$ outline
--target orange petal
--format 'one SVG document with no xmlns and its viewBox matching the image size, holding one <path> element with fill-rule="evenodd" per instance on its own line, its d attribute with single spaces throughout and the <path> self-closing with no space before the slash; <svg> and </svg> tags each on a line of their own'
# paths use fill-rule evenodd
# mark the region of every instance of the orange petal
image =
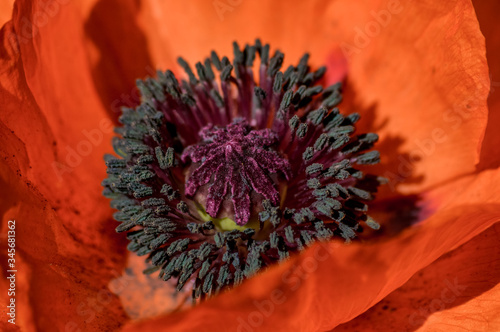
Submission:
<svg viewBox="0 0 500 332">
<path fill-rule="evenodd" d="M 67 220 L 63 220 L 47 201 L 20 173 L 15 173 L 2 162 L 0 166 L 0 185 L 4 194 L 0 207 L 2 237 L 7 238 L 7 231 L 15 227 L 15 256 L 8 257 L 6 241 L 2 241 L 0 258 L 6 263 L 9 258 L 14 258 L 15 282 L 16 325 L 26 332 L 49 331 L 105 330 L 116 329 L 126 317 L 122 310 L 118 299 L 108 291 L 107 281 L 119 274 L 120 262 L 124 253 L 116 250 L 116 237 L 112 236 L 112 230 L 94 230 L 77 236 L 69 230 L 71 226 Z M 2 298 L 2 305 L 7 306 L 12 296 Z M 7 288 L 2 288 L 2 293 L 7 294 Z M 15 223 L 8 223 L 15 219 Z"/>
<path fill-rule="evenodd" d="M 82 26 L 77 11 L 71 4 L 61 5 L 56 1 L 49 16 L 48 9 L 36 0 L 33 4 L 17 2 L 12 23 L 7 24 L 2 31 L 2 53 L 0 81 L 3 107 L 0 119 L 8 129 L 12 131 L 23 144 L 31 167 L 22 173 L 23 177 L 32 182 L 37 188 L 61 214 L 68 214 L 70 220 L 78 212 L 83 219 L 96 220 L 95 204 L 102 204 L 107 201 L 100 196 L 101 188 L 97 179 L 105 178 L 105 167 L 102 160 L 102 155 L 109 150 L 112 125 L 96 94 L 82 41 L 74 37 L 82 34 Z M 73 226 L 83 229 L 83 223 L 70 222 Z"/>
<path fill-rule="evenodd" d="M 495 331 L 500 330 L 500 305 L 498 301 L 500 294 L 500 265 L 497 258 L 500 257 L 500 250 L 498 246 L 500 230 L 500 224 L 497 223 L 459 248 L 445 255 L 413 276 L 406 284 L 389 295 L 376 305 L 355 319 L 332 330 L 332 332 L 351 331 L 441 331 Z"/>
<path fill-rule="evenodd" d="M 12 19 L 0 32 L 0 45 L 2 56 L 0 60 L 0 98 L 2 105 L 0 116 L 0 134 L 2 141 L 0 179 L 3 196 L 2 218 L 5 223 L 9 218 L 18 220 L 17 243 L 20 253 L 20 269 L 31 272 L 31 277 L 27 277 L 30 291 L 27 304 L 21 300 L 20 307 L 31 307 L 36 328 L 40 330 L 64 330 L 67 324 L 98 329 L 116 328 L 124 317 L 116 297 L 107 294 L 107 284 L 121 268 L 125 259 L 122 251 L 117 250 L 119 238 L 108 225 L 111 213 L 107 200 L 101 196 L 100 180 L 106 176 L 102 156 L 109 148 L 111 123 L 95 92 L 83 42 L 78 36 L 83 36 L 81 16 L 72 3 L 53 2 L 49 4 L 39 1 L 17 1 Z M 104 301 L 112 305 L 105 310 L 101 302 L 94 305 L 92 301 Z M 48 300 L 55 302 L 47 305 Z"/>
<path fill-rule="evenodd" d="M 0 4 L 0 27 L 4 25 L 7 21 L 9 21 L 12 15 L 12 11 L 14 2 L 14 0 L 8 0 L 1 3 Z"/>
<path fill-rule="evenodd" d="M 321 331 L 330 329 L 357 316 L 406 282 L 412 275 L 450 250 L 468 241 L 500 219 L 500 192 L 493 193 L 484 188 L 500 186 L 500 169 L 464 178 L 428 195 L 445 195 L 461 190 L 452 200 L 443 200 L 439 211 L 418 226 L 408 229 L 399 236 L 390 240 L 373 243 L 342 245 L 336 242 L 315 246 L 304 253 L 247 281 L 244 285 L 203 304 L 192 310 L 166 316 L 153 320 L 128 325 L 123 331 L 152 331 L 162 326 L 181 331 L 196 330 L 208 331 L 212 329 L 239 330 L 251 329 L 284 331 L 289 330 Z"/>
<path fill-rule="evenodd" d="M 112 1 L 98 1 L 91 9 L 87 16 L 84 28 L 88 45 L 87 49 L 92 67 L 92 77 L 102 102 L 113 118 L 117 119 L 121 113 L 120 106 L 135 107 L 140 103 L 140 95 L 135 86 L 135 79 L 147 76 L 156 76 L 156 71 L 147 51 L 147 40 L 142 31 L 137 25 L 137 18 L 142 6 L 140 2 L 133 0 L 116 0 Z M 112 19 L 109 13 L 113 13 Z"/>
<path fill-rule="evenodd" d="M 232 43 L 235 39 L 242 44 L 253 43 L 256 38 L 261 38 L 263 42 L 270 43 L 274 49 L 279 48 L 286 54 L 285 62 L 296 63 L 304 52 L 312 53 L 312 63 L 319 65 L 323 64 L 333 43 L 330 33 L 330 26 L 334 24 L 333 17 L 325 15 L 329 3 L 319 0 L 293 3 L 285 6 L 281 3 L 265 1 L 218 0 L 212 1 L 196 0 L 186 3 L 170 0 L 151 0 L 144 3 L 139 22 L 147 34 L 150 52 L 156 64 L 161 68 L 174 68 L 177 56 L 183 56 L 193 64 L 208 56 L 213 48 L 221 55 L 232 56 Z"/>
<path fill-rule="evenodd" d="M 490 86 L 490 94 L 488 98 L 489 115 L 488 124 L 485 135 L 481 152 L 481 161 L 478 166 L 480 169 L 495 168 L 500 165 L 500 157 L 498 153 L 498 146 L 500 146 L 500 135 L 497 127 L 500 122 L 500 64 L 498 60 L 500 56 L 500 28 L 495 14 L 500 11 L 500 4 L 496 1 L 488 0 L 486 1 L 473 1 L 482 32 L 486 40 L 486 49 L 491 81 Z"/>
<path fill-rule="evenodd" d="M 463 0 L 442 4 L 402 1 L 312 1 L 296 3 L 285 8 L 280 4 L 264 1 L 193 1 L 187 4 L 170 1 L 151 0 L 145 3 L 139 21 L 147 36 L 151 55 L 157 65 L 166 68 L 174 68 L 176 56 L 181 55 L 192 63 L 204 59 L 212 48 L 225 55 L 231 55 L 231 42 L 250 43 L 257 37 L 284 51 L 287 62 L 296 62 L 302 52 L 311 52 L 313 65 L 326 63 L 340 47 L 349 60 L 349 79 L 355 93 L 357 109 L 366 119 L 370 119 L 367 108 L 375 107 L 375 114 L 371 127 L 381 134 L 381 144 L 390 145 L 386 151 L 397 151 L 383 160 L 384 170 L 394 183 L 405 182 L 400 187 L 407 192 L 414 192 L 475 171 L 475 165 L 479 160 L 480 145 L 487 118 L 486 100 L 489 84 L 484 42 L 471 3 Z M 339 78 L 333 70 L 334 80 Z"/>
<path fill-rule="evenodd" d="M 382 154 L 382 162 L 376 169 L 391 180 L 390 186 L 406 193 L 419 191 L 475 171 L 475 165 L 479 160 L 479 149 L 487 117 L 486 99 L 489 85 L 484 42 L 471 4 L 466 1 L 456 1 L 444 4 L 402 1 L 379 2 L 380 6 L 370 11 L 356 1 L 335 2 L 330 10 L 336 15 L 344 15 L 345 19 L 339 19 L 337 29 L 347 38 L 339 44 L 349 58 L 349 88 L 354 89 L 351 93 L 358 111 L 362 116 L 360 124 L 370 130 L 375 130 L 381 137 L 378 148 Z"/>
</svg>

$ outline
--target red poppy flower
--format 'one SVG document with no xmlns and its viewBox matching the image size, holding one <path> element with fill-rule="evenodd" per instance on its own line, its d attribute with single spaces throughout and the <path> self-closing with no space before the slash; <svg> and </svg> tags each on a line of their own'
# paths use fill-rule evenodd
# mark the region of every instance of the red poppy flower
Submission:
<svg viewBox="0 0 500 332">
<path fill-rule="evenodd" d="M 117 1 L 17 0 L 11 18 L 2 6 L 0 81 L 2 157 L 0 163 L 2 227 L 1 270 L 8 271 L 9 221 L 15 219 L 15 296 L 8 295 L 13 285 L 7 271 L 2 276 L 2 303 L 9 305 L 15 297 L 15 325 L 8 322 L 10 310 L 7 306 L 1 323 L 4 330 L 42 331 L 171 330 L 177 331 L 250 330 L 454 330 L 498 330 L 498 230 L 496 223 L 500 218 L 500 195 L 495 188 L 500 182 L 497 123 L 500 70 L 494 60 L 498 51 L 498 27 L 494 23 L 498 6 L 489 1 L 473 4 L 464 0 L 447 3 L 399 1 L 314 1 L 289 4 L 219 0 L 211 2 Z M 133 80 L 150 75 L 153 67 L 181 72 L 174 60 L 181 55 L 194 64 L 215 49 L 219 54 L 230 55 L 232 40 L 249 44 L 258 37 L 286 53 L 285 64 L 296 63 L 304 52 L 311 53 L 311 67 L 328 66 L 326 84 L 347 77 L 342 112 L 360 112 L 359 132 L 378 132 L 381 163 L 369 171 L 389 179 L 369 209 L 383 226 L 379 236 L 347 245 L 334 241 L 315 246 L 245 281 L 242 285 L 193 307 L 172 313 L 161 312 L 172 298 L 155 297 L 169 289 L 145 284 L 141 278 L 118 284 L 114 283 L 128 273 L 126 240 L 114 231 L 116 224 L 100 183 L 107 173 L 101 156 L 110 152 L 113 122 L 117 124 L 119 106 L 134 106 L 138 101 Z"/>
</svg>

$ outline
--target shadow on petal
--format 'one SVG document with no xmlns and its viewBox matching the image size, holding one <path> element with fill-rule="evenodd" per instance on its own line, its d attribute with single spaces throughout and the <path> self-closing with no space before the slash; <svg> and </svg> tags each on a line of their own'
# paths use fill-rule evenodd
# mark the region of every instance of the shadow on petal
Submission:
<svg viewBox="0 0 500 332">
<path fill-rule="evenodd" d="M 85 24 L 85 31 L 92 44 L 88 49 L 96 49 L 90 55 L 93 64 L 92 73 L 93 80 L 100 98 L 111 118 L 117 120 L 121 112 L 121 106 L 134 107 L 140 103 L 140 95 L 138 90 L 135 86 L 135 79 L 156 75 L 156 71 L 148 52 L 148 42 L 143 32 L 138 25 L 137 20 L 138 14 L 141 10 L 141 2 L 136 0 L 121 1 L 117 0 L 100 0 L 94 6 Z"/>
<path fill-rule="evenodd" d="M 498 153 L 498 146 L 500 146 L 500 134 L 498 130 L 498 123 L 500 123 L 500 64 L 498 60 L 500 56 L 500 26 L 499 26 L 496 13 L 500 12 L 500 4 L 496 1 L 473 1 L 474 6 L 479 22 L 481 30 L 485 38 L 486 44 L 486 56 L 488 61 L 490 78 L 490 93 L 488 99 L 489 114 L 487 126 L 481 150 L 481 158 L 477 168 L 481 170 L 491 168 L 497 168 L 500 164 L 500 156 Z"/>
<path fill-rule="evenodd" d="M 383 134 L 373 148 L 380 152 L 380 163 L 359 168 L 366 173 L 384 177 L 389 181 L 387 183 L 379 187 L 374 201 L 368 203 L 369 209 L 369 215 L 375 219 L 381 225 L 381 229 L 376 232 L 368 231 L 369 238 L 362 236 L 363 239 L 376 238 L 383 238 L 394 236 L 405 229 L 428 217 L 433 211 L 423 209 L 424 205 L 420 194 L 406 194 L 400 191 L 400 184 L 413 184 L 417 185 L 423 182 L 425 174 L 415 174 L 415 165 L 421 161 L 411 156 L 404 147 L 408 140 L 404 135 Z M 390 121 L 389 116 L 381 117 L 378 104 L 373 104 L 366 107 L 360 103 L 360 93 L 355 93 L 348 80 L 344 85 L 344 101 L 339 107 L 342 112 L 348 114 L 356 112 L 360 114 L 361 118 L 357 124 L 357 133 L 377 133 L 386 131 Z"/>
</svg>

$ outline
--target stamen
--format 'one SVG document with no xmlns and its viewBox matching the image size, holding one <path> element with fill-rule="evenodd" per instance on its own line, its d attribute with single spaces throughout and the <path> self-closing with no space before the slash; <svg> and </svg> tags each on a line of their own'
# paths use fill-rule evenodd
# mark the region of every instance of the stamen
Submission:
<svg viewBox="0 0 500 332">
<path fill-rule="evenodd" d="M 326 71 L 324 66 L 312 72 L 308 63 L 309 55 L 304 55 L 297 65 L 281 71 L 285 55 L 278 50 L 271 55 L 269 46 L 257 40 L 254 45 L 247 45 L 242 49 L 234 42 L 234 62 L 213 52 L 209 58 L 195 64 L 194 69 L 181 57 L 177 60 L 186 73 L 187 80 L 178 80 L 171 71 L 158 71 L 157 77 L 136 81 L 142 96 L 142 104 L 134 109 L 124 108 L 117 134 L 112 143 L 117 156 L 105 155 L 108 177 L 103 181 L 104 195 L 111 199 L 111 206 L 119 211 L 112 216 L 120 223 L 115 231 L 127 233 L 129 250 L 144 256 L 153 266 L 144 272 L 151 273 L 157 271 L 163 280 L 176 279 L 178 291 L 186 287 L 192 290 L 193 299 L 203 299 L 241 282 L 264 268 L 281 261 L 317 241 L 340 237 L 347 242 L 354 241 L 365 225 L 373 229 L 381 228 L 367 213 L 369 201 L 374 198 L 374 184 L 385 184 L 385 179 L 365 174 L 355 166 L 379 163 L 380 153 L 370 150 L 379 137 L 374 133 L 355 135 L 355 123 L 360 119 L 358 114 L 343 115 L 337 107 L 342 100 L 341 83 L 324 88 L 319 82 Z M 260 59 L 257 76 L 253 71 L 257 55 Z"/>
</svg>

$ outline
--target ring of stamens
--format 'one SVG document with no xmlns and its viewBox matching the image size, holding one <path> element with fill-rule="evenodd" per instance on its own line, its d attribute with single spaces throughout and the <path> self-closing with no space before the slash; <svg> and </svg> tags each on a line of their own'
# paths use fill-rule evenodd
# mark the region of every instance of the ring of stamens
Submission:
<svg viewBox="0 0 500 332">
<path fill-rule="evenodd" d="M 155 79 L 138 80 L 137 85 L 142 94 L 142 102 L 136 109 L 124 108 L 113 144 L 117 156 L 105 155 L 108 177 L 103 181 L 104 195 L 112 199 L 111 206 L 118 210 L 113 217 L 121 223 L 117 228 L 117 232 L 127 232 L 129 250 L 146 257 L 153 267 L 148 272 L 159 271 L 159 276 L 165 280 L 176 278 L 178 291 L 189 284 L 194 298 L 204 298 L 241 282 L 263 268 L 287 258 L 290 254 L 301 250 L 318 240 L 326 240 L 336 236 L 350 241 L 366 226 L 376 229 L 380 226 L 367 215 L 368 204 L 383 178 L 365 174 L 355 166 L 379 162 L 379 152 L 370 150 L 379 137 L 374 133 L 355 135 L 355 124 L 359 119 L 359 114 L 342 115 L 337 107 L 342 99 L 340 83 L 324 88 L 319 83 L 325 71 L 324 67 L 311 72 L 306 54 L 298 64 L 280 72 L 284 56 L 279 50 L 270 57 L 269 46 L 258 42 L 241 50 L 235 42 L 233 63 L 226 57 L 221 58 L 213 51 L 210 58 L 196 64 L 197 77 L 185 60 L 179 60 L 189 79 L 179 82 L 171 71 L 159 71 Z M 253 65 L 257 54 L 261 63 Z M 254 76 L 254 66 L 258 74 L 258 84 Z"/>
</svg>

